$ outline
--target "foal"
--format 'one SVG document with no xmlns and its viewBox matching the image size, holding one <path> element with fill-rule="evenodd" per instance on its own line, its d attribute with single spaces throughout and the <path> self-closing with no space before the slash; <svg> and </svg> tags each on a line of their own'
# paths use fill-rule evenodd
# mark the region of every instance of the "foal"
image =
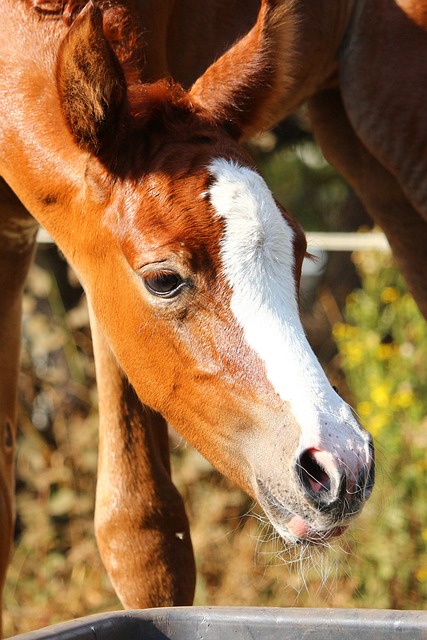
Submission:
<svg viewBox="0 0 427 640">
<path fill-rule="evenodd" d="M 85 289 L 90 307 L 100 404 L 100 449 L 95 521 L 99 550 L 117 593 L 126 608 L 192 603 L 195 571 L 187 520 L 181 499 L 170 479 L 166 421 L 170 423 L 220 470 L 260 502 L 278 533 L 290 542 L 316 543 L 341 533 L 361 509 L 373 486 L 373 456 L 370 436 L 359 426 L 351 411 L 330 386 L 304 336 L 298 313 L 298 285 L 306 245 L 302 230 L 277 203 L 237 141 L 262 127 L 272 97 L 267 89 L 280 77 L 289 52 L 276 26 L 286 24 L 288 14 L 273 2 L 264 1 L 256 24 L 248 34 L 202 75 L 188 92 L 164 78 L 143 83 L 145 54 L 139 18 L 131 1 L 97 3 L 5 0 L 0 4 L 2 89 L 0 93 L 0 169 L 1 173 L 0 248 L 1 323 L 0 346 L 0 508 L 0 582 L 4 580 L 13 534 L 13 468 L 22 289 L 31 260 L 38 221 L 45 226 L 75 269 Z"/>
</svg>

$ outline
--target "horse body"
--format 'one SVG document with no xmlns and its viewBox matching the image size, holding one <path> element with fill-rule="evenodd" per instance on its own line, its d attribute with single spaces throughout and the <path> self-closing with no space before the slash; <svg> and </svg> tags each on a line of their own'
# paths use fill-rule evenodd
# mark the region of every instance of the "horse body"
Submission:
<svg viewBox="0 0 427 640">
<path fill-rule="evenodd" d="M 314 131 L 327 157 L 338 169 L 357 193 L 371 216 L 383 229 L 393 250 L 394 255 L 423 314 L 427 317 L 427 302 L 425 290 L 427 256 L 426 185 L 426 144 L 427 128 L 423 105 L 427 99 L 426 66 L 424 62 L 427 53 L 426 2 L 386 2 L 380 1 L 357 3 L 347 34 L 340 51 L 337 84 L 311 97 L 309 107 Z"/>
<path fill-rule="evenodd" d="M 288 6 L 291 20 L 280 28 L 288 56 L 281 68 L 282 79 L 272 85 L 263 106 L 264 126 L 273 124 L 294 111 L 307 100 L 314 133 L 326 156 L 343 175 L 356 192 L 375 222 L 383 228 L 398 263 L 422 312 L 427 316 L 427 303 L 425 294 L 427 225 L 426 144 L 427 129 L 423 106 L 426 102 L 427 7 L 425 1 L 395 0 L 324 2 L 313 3 L 302 1 L 280 3 Z M 184 58 L 179 55 L 180 47 L 173 38 L 166 46 L 165 58 L 171 75 L 189 87 L 199 77 L 193 72 L 202 73 L 215 59 L 213 52 L 220 52 L 241 35 L 242 15 L 245 29 L 256 20 L 258 6 L 238 2 L 231 17 L 221 23 L 221 32 L 206 33 L 195 28 Z M 185 24 L 198 24 L 205 6 L 191 7 L 179 2 L 169 34 L 179 25 L 181 34 L 185 29 Z M 208 10 L 229 15 L 220 2 L 210 1 Z M 190 64 L 180 65 L 182 59 Z"/>
<path fill-rule="evenodd" d="M 375 220 L 382 225 L 411 288 L 424 314 L 427 231 L 425 217 L 425 91 L 421 53 L 427 45 L 424 2 L 372 0 L 355 2 L 255 1 L 100 2 L 101 10 L 84 2 L 4 0 L 1 4 L 0 175 L 0 255 L 1 317 L 0 356 L 1 484 L 0 581 L 5 572 L 13 531 L 13 457 L 15 436 L 21 292 L 32 255 L 37 222 L 45 226 L 80 276 L 90 306 L 100 403 L 100 451 L 95 526 L 101 555 L 122 602 L 129 607 L 184 604 L 192 601 L 195 575 L 188 525 L 182 501 L 170 479 L 166 420 L 228 476 L 260 502 L 279 534 L 289 541 L 315 542 L 339 534 L 360 510 L 372 487 L 373 465 L 370 440 L 326 379 L 306 342 L 299 318 L 297 298 L 305 241 L 299 226 L 277 204 L 238 142 L 281 118 L 308 99 L 314 130 L 326 153 L 360 195 Z M 405 60 L 399 83 L 392 78 L 400 60 Z M 402 46 L 396 59 L 397 39 Z"/>
</svg>

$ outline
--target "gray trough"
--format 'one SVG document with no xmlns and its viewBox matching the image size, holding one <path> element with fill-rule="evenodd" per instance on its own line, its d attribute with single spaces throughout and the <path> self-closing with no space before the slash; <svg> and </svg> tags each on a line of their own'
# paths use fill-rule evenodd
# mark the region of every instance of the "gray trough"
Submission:
<svg viewBox="0 0 427 640">
<path fill-rule="evenodd" d="M 17 640 L 248 640 L 427 640 L 427 611 L 411 611 L 352 609 L 291 609 L 246 607 L 178 607 L 116 612 L 91 616 L 13 637 Z"/>
</svg>

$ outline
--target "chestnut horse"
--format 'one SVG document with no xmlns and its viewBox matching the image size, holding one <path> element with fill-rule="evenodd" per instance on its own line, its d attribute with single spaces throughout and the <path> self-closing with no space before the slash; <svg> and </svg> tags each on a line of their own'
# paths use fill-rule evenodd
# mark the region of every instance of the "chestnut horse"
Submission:
<svg viewBox="0 0 427 640">
<path fill-rule="evenodd" d="M 301 22 L 302 3 L 263 0 L 259 11 L 253 2 L 158 2 L 123 0 L 2 0 L 0 7 L 1 40 L 0 143 L 1 200 L 0 219 L 0 429 L 0 580 L 3 584 L 13 536 L 13 475 L 22 288 L 31 262 L 38 222 L 44 225 L 73 266 L 85 289 L 90 307 L 100 404 L 100 449 L 95 521 L 100 554 L 122 603 L 131 608 L 192 603 L 196 572 L 184 504 L 171 481 L 166 424 L 170 423 L 224 473 L 260 502 L 278 533 L 290 542 L 318 543 L 341 533 L 359 512 L 372 489 L 374 468 L 371 440 L 330 385 L 306 342 L 298 314 L 298 285 L 306 244 L 300 226 L 278 205 L 238 142 L 270 123 L 335 75 L 336 53 L 346 31 L 353 3 L 330 1 L 336 34 L 324 17 L 326 43 L 315 47 L 321 2 L 311 18 Z M 229 49 L 226 42 L 247 30 L 247 34 Z M 305 60 L 302 47 L 313 52 Z"/>
</svg>

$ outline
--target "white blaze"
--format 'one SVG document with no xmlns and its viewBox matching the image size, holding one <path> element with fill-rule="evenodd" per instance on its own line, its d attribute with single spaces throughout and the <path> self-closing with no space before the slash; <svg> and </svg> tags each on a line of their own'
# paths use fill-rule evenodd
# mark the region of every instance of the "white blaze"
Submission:
<svg viewBox="0 0 427 640">
<path fill-rule="evenodd" d="M 363 448 L 366 456 L 366 438 L 353 417 L 350 409 L 333 390 L 307 342 L 299 317 L 294 268 L 293 230 L 283 217 L 263 179 L 256 172 L 220 158 L 212 162 L 209 169 L 215 180 L 209 190 L 210 200 L 217 214 L 225 220 L 225 230 L 221 245 L 221 255 L 224 274 L 232 290 L 231 309 L 243 331 L 247 342 L 264 363 L 267 377 L 281 398 L 288 403 L 302 431 L 300 447 L 324 447 L 341 452 L 347 448 L 354 449 L 357 458 Z"/>
</svg>

